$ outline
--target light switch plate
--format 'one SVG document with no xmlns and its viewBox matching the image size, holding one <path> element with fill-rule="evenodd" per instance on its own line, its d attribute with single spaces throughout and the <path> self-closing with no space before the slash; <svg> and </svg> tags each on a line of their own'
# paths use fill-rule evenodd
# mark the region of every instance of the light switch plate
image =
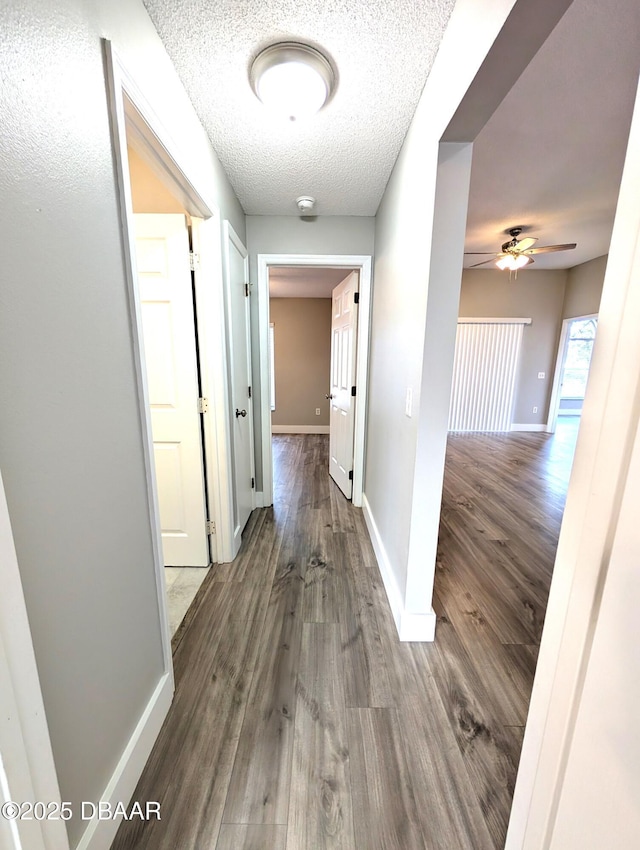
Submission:
<svg viewBox="0 0 640 850">
<path fill-rule="evenodd" d="M 405 413 L 407 417 L 412 417 L 412 388 L 407 388 L 406 397 Z"/>
</svg>

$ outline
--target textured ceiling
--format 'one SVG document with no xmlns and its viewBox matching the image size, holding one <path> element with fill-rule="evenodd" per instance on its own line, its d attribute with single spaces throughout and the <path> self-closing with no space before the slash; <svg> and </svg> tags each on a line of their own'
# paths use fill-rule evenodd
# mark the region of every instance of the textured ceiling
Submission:
<svg viewBox="0 0 640 850">
<path fill-rule="evenodd" d="M 317 215 L 374 215 L 412 117 L 455 0 L 222 0 L 143 0 L 247 214 L 296 214 L 295 198 L 308 193 L 317 199 Z M 251 60 L 265 45 L 282 40 L 306 41 L 325 49 L 337 66 L 339 77 L 337 92 L 329 104 L 313 118 L 295 123 L 272 118 L 253 94 L 247 77 Z"/>
<path fill-rule="evenodd" d="M 277 298 L 285 297 L 330 298 L 333 289 L 346 278 L 350 271 L 349 269 L 297 267 L 271 267 L 269 271 L 269 287 L 270 297 Z"/>
<path fill-rule="evenodd" d="M 510 226 L 526 225 L 525 234 L 539 237 L 537 245 L 577 242 L 576 250 L 537 256 L 532 270 L 570 267 L 608 252 L 640 64 L 640 2 L 636 0 L 576 0 L 477 138 L 474 147 L 465 251 L 498 251 Z M 487 259 L 480 256 L 466 256 L 465 266 Z"/>
</svg>

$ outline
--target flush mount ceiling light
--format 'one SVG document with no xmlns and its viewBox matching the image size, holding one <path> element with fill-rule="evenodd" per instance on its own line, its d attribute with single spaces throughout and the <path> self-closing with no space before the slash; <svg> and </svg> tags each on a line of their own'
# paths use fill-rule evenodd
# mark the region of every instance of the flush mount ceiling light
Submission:
<svg viewBox="0 0 640 850">
<path fill-rule="evenodd" d="M 295 120 L 313 115 L 321 109 L 332 95 L 335 88 L 336 76 L 328 59 L 316 49 L 308 45 L 291 42 L 284 42 L 267 47 L 253 61 L 250 71 L 250 80 L 253 91 L 263 104 L 291 120 Z"/>
</svg>

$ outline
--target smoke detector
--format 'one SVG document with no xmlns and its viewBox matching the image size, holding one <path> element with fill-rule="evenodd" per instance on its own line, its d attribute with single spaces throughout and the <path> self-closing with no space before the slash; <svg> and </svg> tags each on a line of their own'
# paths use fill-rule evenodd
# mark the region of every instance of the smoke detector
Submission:
<svg viewBox="0 0 640 850">
<path fill-rule="evenodd" d="M 296 203 L 301 214 L 306 215 L 310 214 L 313 210 L 316 202 L 314 198 L 310 196 L 302 196 L 296 199 Z"/>
</svg>

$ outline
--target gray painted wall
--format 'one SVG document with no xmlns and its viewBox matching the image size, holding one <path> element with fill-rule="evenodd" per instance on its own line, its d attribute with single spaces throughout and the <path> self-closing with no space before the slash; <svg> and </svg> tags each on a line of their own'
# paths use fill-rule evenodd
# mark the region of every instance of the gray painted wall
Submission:
<svg viewBox="0 0 640 850">
<path fill-rule="evenodd" d="M 408 614 L 429 614 L 439 516 L 449 396 L 447 390 L 453 356 L 468 189 L 468 149 L 451 150 L 448 164 L 439 159 L 439 144 L 455 112 L 455 127 L 447 137 L 448 142 L 472 142 L 559 18 L 566 4 L 545 3 L 536 8 L 535 26 L 521 25 L 531 13 L 531 4 L 507 2 L 488 5 L 458 0 L 376 216 L 376 251 L 365 492 L 399 599 Z M 405 416 L 406 388 L 413 389 L 414 417 Z M 438 200 L 438 210 L 447 208 L 449 221 L 437 215 L 434 205 L 439 184 L 443 190 Z M 504 30 L 500 32 L 513 7 L 513 14 Z M 447 243 L 449 261 L 440 247 Z"/>
<path fill-rule="evenodd" d="M 251 282 L 257 283 L 257 254 L 331 254 L 374 255 L 375 218 L 371 217 L 320 217 L 310 220 L 305 220 L 297 216 L 246 216 L 246 224 Z M 255 393 L 254 416 L 254 429 L 256 464 L 256 485 L 259 492 L 262 488 L 262 432 L 260 415 L 262 392 L 259 382 L 260 370 L 257 297 L 253 295 L 251 306 L 252 336 L 252 368 Z"/>
<path fill-rule="evenodd" d="M 244 216 L 140 0 L 87 3 L 82 0 L 36 0 L 26 5 L 15 0 L 0 9 L 1 115 L 0 227 L 3 237 L 0 312 L 0 458 L 62 797 L 74 803 L 99 799 L 162 673 L 162 652 L 129 313 L 107 105 L 101 37 L 111 38 L 120 57 L 190 163 L 190 176 L 244 235 Z M 69 823 L 70 843 L 75 847 L 86 823 Z"/>
<path fill-rule="evenodd" d="M 509 279 L 509 274 L 498 270 L 464 269 L 460 299 L 459 315 L 469 317 L 531 317 L 532 324 L 524 328 L 515 403 L 512 422 L 522 424 L 546 424 L 561 325 L 567 270 L 520 271 L 516 279 Z M 538 379 L 538 372 L 545 372 L 545 379 Z M 533 414 L 533 406 L 539 409 Z"/>
<path fill-rule="evenodd" d="M 599 313 L 604 278 L 608 256 L 604 255 L 569 269 L 562 312 L 562 319 Z"/>
</svg>

